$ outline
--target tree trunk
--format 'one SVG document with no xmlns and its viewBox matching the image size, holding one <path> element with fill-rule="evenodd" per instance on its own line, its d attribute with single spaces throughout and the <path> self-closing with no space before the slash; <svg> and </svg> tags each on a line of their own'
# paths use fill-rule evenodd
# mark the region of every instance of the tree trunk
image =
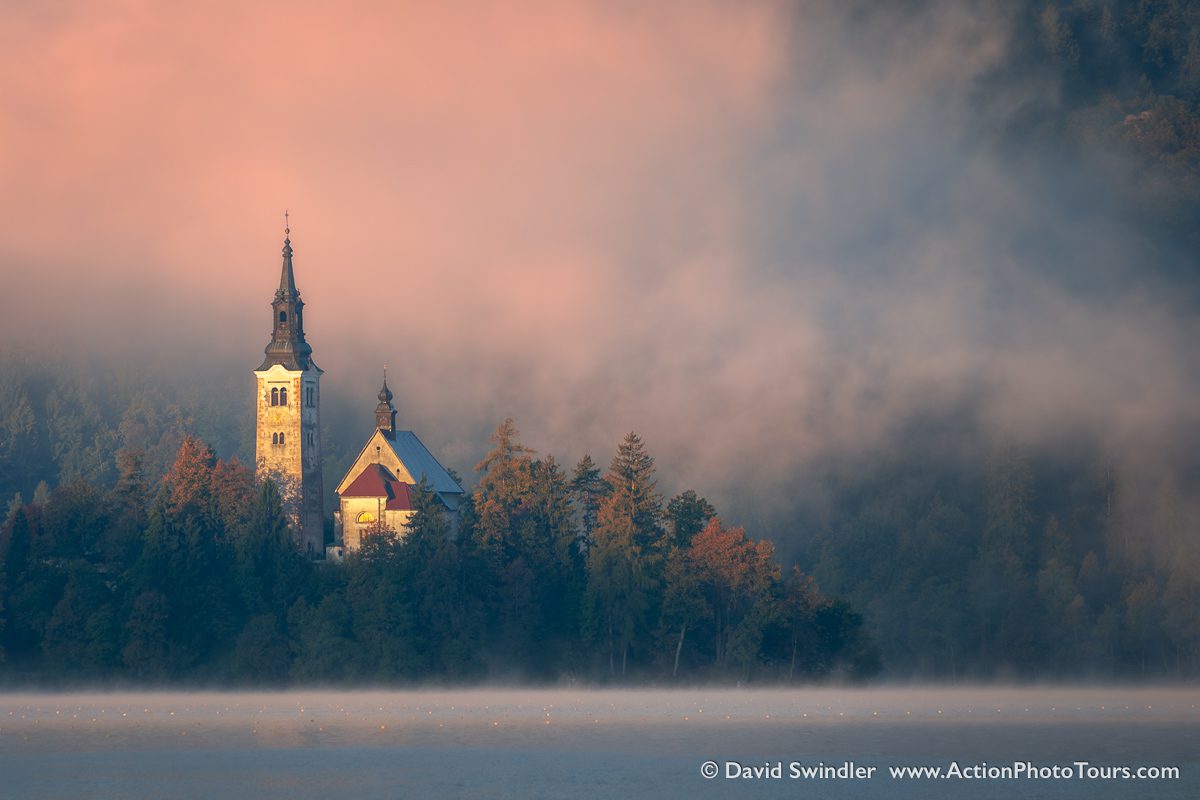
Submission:
<svg viewBox="0 0 1200 800">
<path fill-rule="evenodd" d="M 626 643 L 623 648 L 622 659 L 622 677 L 624 678 L 626 674 L 627 662 L 628 648 L 628 644 Z"/>
<path fill-rule="evenodd" d="M 798 637 L 794 635 L 793 638 L 793 645 L 789 670 L 788 677 L 789 682 L 793 679 L 798 647 Z"/>
<path fill-rule="evenodd" d="M 678 669 L 681 651 L 684 641 L 687 623 L 685 621 L 681 626 L 681 628 L 674 659 L 673 678 L 677 676 Z"/>
</svg>

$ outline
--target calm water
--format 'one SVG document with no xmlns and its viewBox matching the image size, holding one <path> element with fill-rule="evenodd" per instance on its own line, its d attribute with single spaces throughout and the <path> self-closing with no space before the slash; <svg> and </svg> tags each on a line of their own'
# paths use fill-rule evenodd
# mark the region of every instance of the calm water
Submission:
<svg viewBox="0 0 1200 800">
<path fill-rule="evenodd" d="M 0 694 L 0 797 L 121 798 L 511 797 L 1120 798 L 1200 798 L 1200 689 L 871 689 L 616 691 L 590 690 L 475 690 L 469 691 L 120 694 Z M 1080 760 L 1096 769 L 1178 767 L 1179 779 L 1077 778 Z M 986 777 L 989 769 L 1013 767 L 1014 761 L 1077 773 L 1070 778 Z M 896 765 L 951 768 L 985 777 L 896 779 L 887 770 Z M 811 766 L 876 768 L 868 778 L 792 778 L 792 762 L 800 770 Z M 732 760 L 746 766 L 779 767 L 780 777 L 726 778 Z M 719 776 L 710 780 L 700 774 L 704 761 L 715 760 Z"/>
</svg>

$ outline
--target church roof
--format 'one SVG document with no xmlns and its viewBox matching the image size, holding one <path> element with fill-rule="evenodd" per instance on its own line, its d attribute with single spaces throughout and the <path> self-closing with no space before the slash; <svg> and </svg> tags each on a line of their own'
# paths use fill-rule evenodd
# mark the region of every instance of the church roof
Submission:
<svg viewBox="0 0 1200 800">
<path fill-rule="evenodd" d="M 440 494 L 463 495 L 463 490 L 412 431 L 401 430 L 393 432 L 380 432 L 400 461 L 415 479 L 419 480 L 424 476 L 430 488 Z"/>
<path fill-rule="evenodd" d="M 399 480 L 386 468 L 378 464 L 370 464 L 360 473 L 342 493 L 342 497 L 357 497 L 386 498 L 385 507 L 388 510 L 412 510 L 412 499 L 409 485 Z"/>
<path fill-rule="evenodd" d="M 416 484 L 424 477 L 430 489 L 435 492 L 446 506 L 452 510 L 456 509 L 464 494 L 463 490 L 412 431 L 387 431 L 377 428 L 362 449 L 336 491 L 340 497 L 357 496 L 380 497 L 379 489 L 381 484 L 357 484 L 370 467 L 380 468 L 389 475 L 393 475 L 388 468 L 396 469 L 393 457 L 403 470 L 397 470 L 398 474 L 404 474 Z M 378 453 L 377 448 L 386 448 L 391 453 Z M 364 494 L 350 494 L 365 489 L 370 489 Z M 381 461 L 388 466 L 380 466 Z"/>
</svg>

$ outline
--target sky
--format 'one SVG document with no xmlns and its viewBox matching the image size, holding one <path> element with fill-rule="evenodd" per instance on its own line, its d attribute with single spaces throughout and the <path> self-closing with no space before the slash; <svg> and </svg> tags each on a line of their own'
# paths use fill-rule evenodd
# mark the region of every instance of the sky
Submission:
<svg viewBox="0 0 1200 800">
<path fill-rule="evenodd" d="M 362 409 L 364 439 L 384 363 L 401 416 L 454 469 L 469 472 L 499 421 L 514 416 L 526 445 L 570 463 L 588 451 L 603 465 L 627 431 L 637 430 L 658 460 L 667 492 L 690 486 L 736 512 L 783 503 L 816 460 L 884 445 L 916 414 L 962 411 L 991 436 L 1037 441 L 1081 433 L 1138 466 L 1153 462 L 1199 419 L 1196 309 L 1168 266 L 1185 258 L 1130 224 L 1111 188 L 1130 167 L 1110 152 L 1048 153 L 1003 134 L 1030 104 L 1053 105 L 1060 87 L 1036 80 L 990 80 L 1010 52 L 1013 21 L 1004 3 L 916 3 L 864 10 L 845 3 L 597 2 L 44 2 L 15 1 L 0 16 L 0 335 L 9 348 L 154 362 L 181 375 L 200 363 L 249 375 L 267 341 L 286 207 L 309 338 L 331 406 Z"/>
</svg>

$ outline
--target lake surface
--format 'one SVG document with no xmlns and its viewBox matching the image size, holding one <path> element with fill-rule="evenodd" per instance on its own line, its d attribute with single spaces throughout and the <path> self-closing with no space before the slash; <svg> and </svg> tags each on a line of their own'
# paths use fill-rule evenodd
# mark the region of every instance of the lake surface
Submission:
<svg viewBox="0 0 1200 800">
<path fill-rule="evenodd" d="M 621 690 L 575 689 L 233 693 L 0 694 L 0 797 L 241 798 L 575 797 L 1058 798 L 1200 798 L 1200 689 L 1066 688 L 924 689 Z M 891 767 L 930 767 L 952 772 L 951 777 L 893 777 Z M 1138 778 L 1138 770 L 1167 768 L 1166 778 Z M 757 777 L 739 778 L 738 763 Z"/>
</svg>

